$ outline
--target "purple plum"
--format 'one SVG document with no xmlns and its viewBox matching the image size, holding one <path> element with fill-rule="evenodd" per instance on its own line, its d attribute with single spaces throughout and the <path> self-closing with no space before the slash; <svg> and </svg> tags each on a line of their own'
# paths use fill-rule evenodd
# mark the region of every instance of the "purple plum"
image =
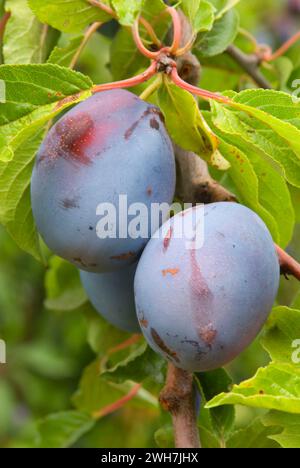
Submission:
<svg viewBox="0 0 300 468">
<path fill-rule="evenodd" d="M 251 210 L 236 203 L 221 202 L 193 208 L 178 214 L 165 223 L 149 242 L 140 259 L 135 279 L 135 296 L 137 313 L 144 335 L 152 348 L 178 367 L 192 372 L 213 370 L 223 366 L 240 354 L 257 336 L 269 315 L 278 291 L 280 272 L 279 263 L 272 238 L 263 221 Z M 184 229 L 184 235 L 175 235 L 180 225 L 193 227 L 192 231 Z M 203 231 L 204 243 L 196 246 L 195 239 Z M 203 217 L 199 215 L 204 208 Z M 199 221 L 193 225 L 195 218 Z"/>
<path fill-rule="evenodd" d="M 40 235 L 53 252 L 74 264 L 80 269 L 93 272 L 104 272 L 113 271 L 136 262 L 152 233 L 166 218 L 151 227 L 151 207 L 153 203 L 171 203 L 174 197 L 176 172 L 173 148 L 165 128 L 162 115 L 157 108 L 125 90 L 113 90 L 96 94 L 76 106 L 62 117 L 50 130 L 40 148 L 32 176 L 31 191 L 33 213 Z M 126 219 L 127 211 L 119 206 L 119 196 L 127 196 L 128 208 L 135 203 L 142 203 L 148 210 L 143 219 L 149 225 L 142 236 L 136 237 L 127 234 L 131 221 L 138 215 L 131 212 Z M 115 217 L 109 217 L 106 224 L 107 204 L 115 210 Z M 102 220 L 104 226 L 98 228 Z"/>
<path fill-rule="evenodd" d="M 81 281 L 89 299 L 99 314 L 103 316 L 109 323 L 122 330 L 134 333 L 142 333 L 136 315 L 134 297 L 134 277 L 136 269 L 136 264 L 132 266 L 108 273 L 92 273 L 84 271 L 80 271 Z"/>
</svg>

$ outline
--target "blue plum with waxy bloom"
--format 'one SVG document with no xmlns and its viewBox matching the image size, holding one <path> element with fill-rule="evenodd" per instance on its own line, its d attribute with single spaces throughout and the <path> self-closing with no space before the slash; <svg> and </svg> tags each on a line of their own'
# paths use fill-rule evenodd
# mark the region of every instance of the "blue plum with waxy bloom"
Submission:
<svg viewBox="0 0 300 468">
<path fill-rule="evenodd" d="M 94 273 L 83 271 L 80 272 L 81 281 L 89 299 L 99 314 L 103 316 L 109 323 L 124 331 L 135 333 L 142 333 L 136 315 L 134 297 L 134 277 L 136 269 L 136 264 L 131 266 L 123 268 L 118 271 L 107 273 Z"/>
<path fill-rule="evenodd" d="M 113 271 L 133 263 L 138 259 L 154 228 L 151 224 L 151 212 L 150 208 L 153 203 L 171 203 L 174 195 L 176 173 L 173 147 L 165 128 L 162 115 L 156 107 L 143 101 L 133 94 L 124 90 L 113 90 L 96 94 L 76 106 L 62 117 L 51 129 L 40 148 L 32 176 L 31 191 L 33 213 L 39 232 L 47 245 L 53 252 L 74 264 L 81 269 L 93 272 L 104 272 Z M 128 208 L 141 202 L 147 209 L 144 220 L 149 222 L 142 236 L 128 235 L 130 224 L 140 212 L 127 214 L 125 207 L 120 214 L 119 196 L 126 196 Z M 157 229 L 161 223 L 157 222 Z"/>
<path fill-rule="evenodd" d="M 138 266 L 135 281 L 135 296 L 137 313 L 144 335 L 152 348 L 178 367 L 190 371 L 204 371 L 216 369 L 231 361 L 245 349 L 256 337 L 267 319 L 277 294 L 280 274 L 279 261 L 272 238 L 263 221 L 251 210 L 236 203 L 221 202 L 204 206 L 204 212 L 202 217 L 195 216 L 203 207 L 195 207 L 177 215 L 166 222 L 149 242 L 143 253 Z M 204 243 L 192 246 L 198 232 L 203 232 Z M 174 235 L 182 230 L 183 236 Z M 192 228 L 184 229 L 188 224 Z M 181 224 L 184 228 L 178 229 Z"/>
</svg>

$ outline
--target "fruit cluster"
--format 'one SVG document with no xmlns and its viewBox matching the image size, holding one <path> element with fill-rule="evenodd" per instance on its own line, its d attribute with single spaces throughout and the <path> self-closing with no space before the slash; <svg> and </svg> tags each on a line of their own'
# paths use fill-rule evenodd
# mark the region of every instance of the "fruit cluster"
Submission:
<svg viewBox="0 0 300 468">
<path fill-rule="evenodd" d="M 151 218 L 152 206 L 173 203 L 176 179 L 176 167 L 172 143 L 165 128 L 163 116 L 156 107 L 143 101 L 133 94 L 123 90 L 113 90 L 97 93 L 65 114 L 52 128 L 43 142 L 37 157 L 31 183 L 33 212 L 39 232 L 50 250 L 79 267 L 83 285 L 93 305 L 113 325 L 130 332 L 142 332 L 152 348 L 178 367 L 191 371 L 200 371 L 218 368 L 233 359 L 255 338 L 266 320 L 276 296 L 279 282 L 279 263 L 271 236 L 262 220 L 248 208 L 235 203 L 221 203 L 206 205 L 201 219 L 196 216 L 203 207 L 194 207 L 168 219 L 164 215 L 155 225 Z M 132 214 L 126 218 L 125 235 L 122 208 L 119 204 L 119 195 L 126 195 L 128 206 L 143 205 L 146 209 L 142 216 L 148 227 L 144 236 L 129 235 L 133 218 Z M 110 205 L 115 208 L 115 221 L 107 220 L 107 236 L 99 235 L 99 218 Z M 188 238 L 189 229 L 183 229 L 191 224 L 196 238 L 197 230 L 203 233 L 203 245 L 194 248 L 195 239 Z M 179 226 L 183 227 L 181 236 L 175 235 Z M 200 220 L 193 226 L 194 219 Z"/>
</svg>

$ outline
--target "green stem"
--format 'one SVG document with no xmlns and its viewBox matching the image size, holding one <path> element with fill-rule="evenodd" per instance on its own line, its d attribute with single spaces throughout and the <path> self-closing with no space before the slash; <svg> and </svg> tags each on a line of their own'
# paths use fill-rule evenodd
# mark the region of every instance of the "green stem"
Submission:
<svg viewBox="0 0 300 468">
<path fill-rule="evenodd" d="M 152 94 L 158 90 L 162 83 L 162 76 L 160 73 L 153 82 L 143 91 L 139 97 L 143 100 L 147 100 Z"/>
</svg>

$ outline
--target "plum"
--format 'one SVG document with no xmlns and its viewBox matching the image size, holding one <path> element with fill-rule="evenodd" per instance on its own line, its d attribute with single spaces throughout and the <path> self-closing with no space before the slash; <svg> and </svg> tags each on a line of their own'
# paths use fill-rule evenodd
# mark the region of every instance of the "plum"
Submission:
<svg viewBox="0 0 300 468">
<path fill-rule="evenodd" d="M 110 323 L 121 330 L 134 333 L 142 333 L 136 315 L 134 297 L 134 277 L 136 270 L 136 265 L 132 265 L 116 271 L 102 274 L 83 271 L 80 272 L 81 280 L 89 299 L 97 311 L 101 315 Z"/>
<path fill-rule="evenodd" d="M 38 230 L 48 247 L 58 255 L 74 264 L 80 269 L 93 272 L 110 272 L 135 263 L 154 229 L 158 229 L 164 218 L 151 227 L 151 204 L 171 203 L 174 195 L 176 172 L 173 148 L 165 128 L 162 115 L 156 107 L 143 101 L 133 94 L 124 90 L 113 90 L 96 94 L 76 106 L 62 117 L 50 130 L 39 150 L 32 176 L 31 191 L 33 213 Z M 140 203 L 147 208 L 147 214 L 142 214 L 148 223 L 148 227 L 142 236 L 136 237 L 127 234 L 131 223 L 138 213 L 128 215 L 119 205 L 119 196 L 127 196 L 126 202 L 129 207 L 136 203 Z M 105 221 L 107 204 L 115 209 L 115 218 L 109 218 L 107 226 L 103 226 L 103 233 L 99 236 L 99 222 Z"/>
<path fill-rule="evenodd" d="M 279 262 L 271 236 L 263 221 L 251 210 L 237 203 L 221 202 L 193 208 L 178 214 L 166 222 L 149 242 L 140 259 L 135 278 L 135 296 L 137 313 L 144 334 L 151 347 L 176 366 L 191 372 L 213 370 L 219 368 L 232 360 L 244 350 L 256 337 L 266 320 L 274 302 L 278 290 L 280 273 Z M 203 245 L 193 245 L 197 233 L 203 229 Z M 193 225 L 194 241 L 190 231 L 183 228 L 189 224 Z M 174 235 L 182 223 L 184 235 Z M 202 218 L 194 215 L 200 214 L 200 210 L 204 210 Z"/>
</svg>

